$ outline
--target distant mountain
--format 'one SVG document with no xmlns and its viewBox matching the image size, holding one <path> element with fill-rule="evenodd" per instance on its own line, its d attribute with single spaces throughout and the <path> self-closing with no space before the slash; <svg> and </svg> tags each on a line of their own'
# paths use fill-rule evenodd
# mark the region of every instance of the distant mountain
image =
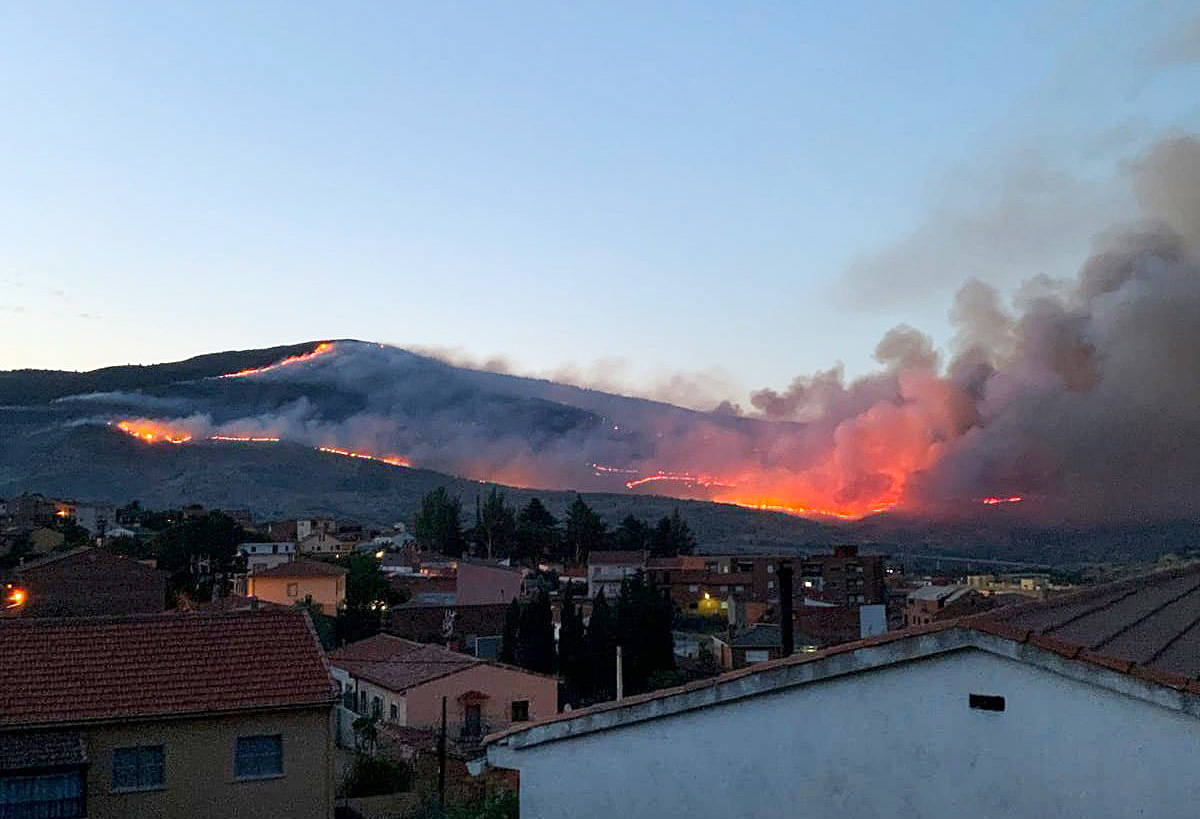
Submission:
<svg viewBox="0 0 1200 819">
<path fill-rule="evenodd" d="M 471 370 L 383 345 L 343 340 L 208 355 L 169 364 L 107 368 L 86 373 L 23 371 L 0 373 L 0 497 L 26 491 L 117 502 L 137 499 L 154 508 L 196 502 L 219 507 L 249 507 L 260 518 L 329 514 L 381 525 L 411 518 L 424 492 L 443 484 L 469 508 L 490 482 L 506 485 L 515 504 L 537 495 L 558 515 L 578 491 L 614 526 L 627 514 L 655 520 L 678 506 L 707 547 L 757 549 L 818 548 L 849 541 L 885 551 L 950 552 L 1049 563 L 1147 557 L 1197 544 L 1200 527 L 1188 521 L 1083 527 L 1035 527 L 1016 508 L 971 506 L 969 516 L 934 520 L 879 513 L 853 521 L 817 520 L 707 500 L 736 499 L 744 472 L 762 468 L 793 443 L 798 426 L 703 412 L 535 379 Z"/>
</svg>

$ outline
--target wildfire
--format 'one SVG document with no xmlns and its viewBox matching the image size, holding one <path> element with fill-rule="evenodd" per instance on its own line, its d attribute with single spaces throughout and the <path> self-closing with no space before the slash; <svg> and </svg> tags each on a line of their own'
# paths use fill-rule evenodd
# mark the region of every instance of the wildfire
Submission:
<svg viewBox="0 0 1200 819">
<path fill-rule="evenodd" d="M 1020 496 L 1011 496 L 1009 497 L 990 497 L 982 499 L 980 503 L 987 505 L 1012 504 L 1023 502 L 1024 498 Z"/>
<path fill-rule="evenodd" d="M 178 445 L 188 443 L 193 440 L 193 436 L 185 430 L 176 429 L 156 423 L 145 421 L 121 421 L 116 424 L 117 428 L 129 435 L 149 443 L 165 442 Z"/>
<path fill-rule="evenodd" d="M 355 452 L 338 448 L 325 446 L 320 446 L 315 448 L 321 452 L 345 457 L 382 463 L 392 466 L 399 467 L 411 467 L 411 463 L 405 459 L 395 456 L 377 456 L 365 453 Z"/>
<path fill-rule="evenodd" d="M 592 462 L 591 466 L 596 476 L 604 474 L 613 474 L 636 475 L 640 474 L 638 469 L 613 467 L 607 466 Z"/>
<path fill-rule="evenodd" d="M 240 436 L 218 435 L 207 436 L 207 440 L 214 441 L 234 442 L 245 443 L 278 443 L 281 439 L 277 437 L 265 436 Z"/>
<path fill-rule="evenodd" d="M 335 344 L 331 342 L 319 343 L 316 348 L 309 353 L 288 357 L 265 367 L 253 368 L 220 376 L 222 378 L 238 378 L 258 375 L 274 371 L 281 368 L 310 361 L 322 356 L 334 352 Z"/>
<path fill-rule="evenodd" d="M 663 482 L 681 483 L 690 486 L 705 488 L 734 488 L 735 484 L 722 481 L 714 477 L 703 475 L 695 475 L 684 472 L 668 472 L 660 471 L 655 474 L 627 481 L 625 484 L 626 488 L 631 490 L 650 483 Z"/>
</svg>

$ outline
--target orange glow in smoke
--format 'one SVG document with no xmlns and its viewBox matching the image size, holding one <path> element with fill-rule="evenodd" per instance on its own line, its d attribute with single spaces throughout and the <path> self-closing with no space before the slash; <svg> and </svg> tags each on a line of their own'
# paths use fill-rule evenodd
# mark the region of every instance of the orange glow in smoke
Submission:
<svg viewBox="0 0 1200 819">
<path fill-rule="evenodd" d="M 704 488 L 734 488 L 735 484 L 721 481 L 716 478 L 705 475 L 695 475 L 684 472 L 668 472 L 660 471 L 655 474 L 625 482 L 626 488 L 631 490 L 647 484 L 661 482 L 677 483 L 689 486 L 694 486 Z"/>
<path fill-rule="evenodd" d="M 319 357 L 333 352 L 335 348 L 334 342 L 324 342 L 319 344 L 310 353 L 285 358 L 273 364 L 264 367 L 248 369 L 241 371 L 220 376 L 222 378 L 236 378 L 254 376 L 270 372 L 288 366 L 313 360 Z"/>
<path fill-rule="evenodd" d="M 123 432 L 148 443 L 155 443 L 164 442 L 178 445 L 192 442 L 192 435 L 185 430 L 179 428 L 152 422 L 140 421 L 121 421 L 115 425 Z"/>
<path fill-rule="evenodd" d="M 265 436 L 243 436 L 211 435 L 206 440 L 215 441 L 233 442 L 246 443 L 278 443 L 281 439 L 277 437 Z"/>
<path fill-rule="evenodd" d="M 990 497 L 982 499 L 981 503 L 988 505 L 1011 504 L 1023 502 L 1022 496 L 1011 496 L 1009 497 Z"/>
</svg>

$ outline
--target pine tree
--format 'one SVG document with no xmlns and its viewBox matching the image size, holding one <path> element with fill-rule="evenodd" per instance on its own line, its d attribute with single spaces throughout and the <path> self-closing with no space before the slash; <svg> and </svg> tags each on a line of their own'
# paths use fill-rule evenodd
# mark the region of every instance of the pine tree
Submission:
<svg viewBox="0 0 1200 819">
<path fill-rule="evenodd" d="M 524 560 L 536 561 L 545 556 L 557 555 L 561 534 L 558 520 L 550 513 L 539 499 L 534 496 L 518 514 L 516 525 L 516 548 L 514 556 Z"/>
<path fill-rule="evenodd" d="M 601 701 L 611 699 L 615 696 L 615 658 L 616 636 L 613 615 L 602 590 L 594 597 L 591 615 L 588 622 L 585 641 L 587 674 L 581 695 L 589 701 Z"/>
<path fill-rule="evenodd" d="M 461 557 L 465 544 L 461 521 L 461 501 L 456 497 L 451 499 L 445 487 L 439 487 L 423 496 L 421 507 L 416 516 L 414 523 L 414 534 L 419 547 L 452 557 Z"/>
<path fill-rule="evenodd" d="M 521 606 L 515 596 L 506 610 L 499 658 L 501 662 L 516 665 L 516 652 L 521 614 Z"/>
<path fill-rule="evenodd" d="M 649 539 L 651 555 L 655 557 L 671 557 L 682 554 L 691 554 L 696 544 L 696 540 L 687 523 L 683 520 L 677 507 L 670 516 L 662 518 L 650 533 Z"/>
<path fill-rule="evenodd" d="M 590 551 L 602 548 L 605 539 L 606 527 L 604 522 L 583 500 L 578 494 L 575 500 L 567 510 L 565 532 L 565 547 L 571 552 L 567 557 L 577 565 L 585 564 Z"/>
</svg>

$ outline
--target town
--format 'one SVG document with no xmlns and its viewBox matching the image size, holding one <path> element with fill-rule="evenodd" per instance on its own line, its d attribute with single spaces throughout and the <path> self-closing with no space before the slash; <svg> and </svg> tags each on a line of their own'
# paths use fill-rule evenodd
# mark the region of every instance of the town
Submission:
<svg viewBox="0 0 1200 819">
<path fill-rule="evenodd" d="M 390 817 L 435 815 L 550 815 L 566 799 L 574 815 L 603 816 L 622 805 L 662 816 L 698 799 L 693 772 L 699 766 L 715 778 L 737 759 L 760 770 L 778 765 L 780 752 L 846 760 L 858 753 L 914 754 L 914 765 L 964 796 L 983 785 L 974 777 L 946 774 L 983 751 L 1005 760 L 1045 724 L 1024 715 L 1091 702 L 1098 713 L 1071 724 L 1088 732 L 1106 730 L 1097 718 L 1133 720 L 1122 730 L 1163 731 L 1185 743 L 1200 659 L 1193 627 L 1200 596 L 1200 565 L 1186 561 L 1070 577 L 1060 572 L 913 571 L 890 557 L 849 546 L 775 554 L 709 552 L 677 513 L 652 525 L 631 516 L 612 527 L 578 498 L 560 522 L 536 498 L 517 511 L 497 489 L 479 501 L 475 523 L 464 527 L 459 501 L 438 488 L 408 518 L 382 530 L 334 517 L 256 521 L 243 509 L 150 509 L 23 494 L 0 502 L 4 604 L 0 619 L 0 783 L 11 816 L 221 815 L 225 804 L 266 815 Z M 949 732 L 936 751 L 920 744 L 895 704 L 925 699 Z M 1030 806 L 1048 797 L 1027 777 L 1003 793 Z M 1044 758 L 1038 780 L 1070 783 L 1071 767 Z M 729 779 L 705 801 L 747 799 L 751 793 Z M 781 798 L 812 798 L 816 786 L 787 778 Z M 1067 733 L 1054 741 L 1102 756 L 1104 747 Z M 614 776 L 630 782 L 620 799 L 605 785 Z M 1169 765 L 1153 753 L 1143 765 Z M 917 787 L 905 799 L 932 798 Z M 655 765 L 652 783 L 637 771 Z"/>
</svg>

